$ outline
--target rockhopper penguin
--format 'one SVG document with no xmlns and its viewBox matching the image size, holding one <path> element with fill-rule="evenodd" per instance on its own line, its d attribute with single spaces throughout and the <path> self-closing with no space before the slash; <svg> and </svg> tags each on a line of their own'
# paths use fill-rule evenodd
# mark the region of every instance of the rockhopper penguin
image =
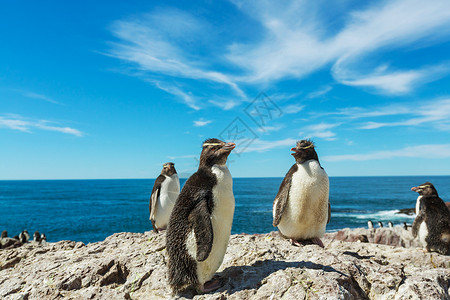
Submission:
<svg viewBox="0 0 450 300">
<path fill-rule="evenodd" d="M 176 200 L 180 192 L 180 185 L 178 176 L 173 162 L 169 162 L 164 164 L 160 175 L 156 178 L 150 198 L 149 205 L 150 216 L 149 218 L 152 223 L 153 229 L 157 234 L 160 230 L 164 230 L 167 227 L 172 210 Z"/>
<path fill-rule="evenodd" d="M 273 204 L 273 226 L 277 226 L 281 234 L 286 237 L 291 239 L 292 244 L 299 246 L 302 240 L 310 240 L 314 243 L 323 247 L 320 237 L 324 236 L 326 225 L 330 219 L 329 188 L 329 180 L 326 172 L 321 166 L 313 143 L 309 140 L 302 140 L 297 143 L 296 147 L 291 149 L 296 162 L 290 169 L 283 180 Z"/>
<path fill-rule="evenodd" d="M 416 203 L 416 217 L 412 226 L 412 232 L 413 236 L 418 238 L 423 247 L 425 247 L 428 252 L 435 251 L 446 256 L 450 254 L 450 212 L 447 208 L 443 200 L 439 196 L 434 186 L 429 182 L 428 182 L 416 187 L 412 187 L 411 190 L 419 193 Z"/>
<path fill-rule="evenodd" d="M 208 292 L 218 288 L 219 284 L 218 280 L 209 281 L 222 263 L 227 247 L 232 225 L 235 203 L 232 187 L 232 177 L 226 165 L 227 157 L 235 147 L 235 143 L 226 143 L 218 139 L 213 138 L 205 141 L 202 146 L 199 168 L 186 182 L 176 202 L 170 218 L 167 230 L 166 242 L 168 257 L 168 274 L 169 282 L 174 294 L 192 286 L 199 292 Z"/>
</svg>

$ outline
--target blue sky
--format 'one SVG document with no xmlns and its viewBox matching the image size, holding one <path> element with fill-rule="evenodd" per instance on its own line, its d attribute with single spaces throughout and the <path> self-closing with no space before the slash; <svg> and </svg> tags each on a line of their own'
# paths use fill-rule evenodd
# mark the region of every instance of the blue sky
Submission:
<svg viewBox="0 0 450 300">
<path fill-rule="evenodd" d="M 404 175 L 450 175 L 450 7 L 447 1 L 391 1 L 186 1 L 76 1 L 4 1 L 0 10 L 0 179 L 145 178 L 158 176 L 163 162 L 172 161 L 183 178 L 196 171 L 202 140 L 217 137 L 238 143 L 230 158 L 229 167 L 234 177 L 283 176 L 294 162 L 289 150 L 299 139 L 310 138 L 315 141 L 320 160 L 330 176 Z"/>
</svg>

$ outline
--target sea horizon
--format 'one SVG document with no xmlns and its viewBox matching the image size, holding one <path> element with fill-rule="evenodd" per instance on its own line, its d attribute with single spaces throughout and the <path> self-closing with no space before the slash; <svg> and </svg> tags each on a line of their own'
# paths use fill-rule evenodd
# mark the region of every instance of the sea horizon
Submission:
<svg viewBox="0 0 450 300">
<path fill-rule="evenodd" d="M 34 231 L 45 233 L 49 242 L 55 242 L 61 240 L 72 240 L 87 243 L 100 241 L 117 232 L 143 232 L 152 230 L 148 208 L 149 198 L 155 179 L 140 178 L 136 179 L 126 178 L 124 179 L 57 179 L 21 180 L 0 180 L 0 211 L 5 212 L 0 220 L 0 230 L 7 230 L 10 236 L 18 235 L 22 230 L 27 229 L 31 236 Z M 417 197 L 417 193 L 411 191 L 411 187 L 429 181 L 433 183 L 444 201 L 450 201 L 450 176 L 438 175 L 431 176 L 427 175 L 417 176 L 330 176 L 330 189 L 331 219 L 325 230 L 330 232 L 345 228 L 367 227 L 367 220 L 372 220 L 375 224 L 380 221 L 386 224 L 390 221 L 396 226 L 402 226 L 404 222 L 411 224 L 415 215 L 398 214 L 401 209 L 414 208 Z M 239 177 L 233 179 L 233 190 L 235 198 L 235 210 L 232 230 L 232 234 L 245 233 L 266 233 L 277 230 L 272 224 L 272 205 L 283 177 Z M 182 177 L 180 183 L 182 187 L 187 179 Z"/>
</svg>

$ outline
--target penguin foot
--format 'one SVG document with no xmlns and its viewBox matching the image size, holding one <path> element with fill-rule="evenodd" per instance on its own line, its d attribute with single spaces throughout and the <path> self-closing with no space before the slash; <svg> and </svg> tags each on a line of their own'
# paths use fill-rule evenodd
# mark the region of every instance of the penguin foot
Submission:
<svg viewBox="0 0 450 300">
<path fill-rule="evenodd" d="M 221 287 L 219 279 L 212 279 L 212 280 L 205 282 L 200 288 L 201 293 L 208 293 L 217 289 Z"/>
<path fill-rule="evenodd" d="M 290 241 L 293 246 L 295 246 L 300 247 L 304 245 L 299 241 L 291 238 Z"/>
<path fill-rule="evenodd" d="M 318 245 L 322 248 L 324 248 L 324 245 L 322 241 L 318 238 L 314 238 L 310 240 L 313 241 L 311 242 Z"/>
</svg>

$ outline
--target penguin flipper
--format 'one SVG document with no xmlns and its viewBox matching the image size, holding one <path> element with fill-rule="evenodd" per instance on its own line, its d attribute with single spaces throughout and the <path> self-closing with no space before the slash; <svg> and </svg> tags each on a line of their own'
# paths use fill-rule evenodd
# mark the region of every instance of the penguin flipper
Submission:
<svg viewBox="0 0 450 300">
<path fill-rule="evenodd" d="M 298 169 L 297 164 L 294 164 L 290 169 L 283 180 L 281 184 L 277 195 L 275 198 L 273 205 L 273 226 L 275 227 L 279 224 L 285 208 L 288 200 L 290 188 L 291 188 L 292 176 Z"/>
<path fill-rule="evenodd" d="M 207 259 L 209 255 L 212 248 L 213 240 L 213 231 L 211 219 L 211 213 L 208 204 L 212 202 L 212 196 L 209 192 L 207 195 L 201 195 L 203 196 L 192 211 L 189 216 L 189 220 L 193 227 L 197 248 L 196 257 L 197 261 L 203 261 Z"/>
</svg>

